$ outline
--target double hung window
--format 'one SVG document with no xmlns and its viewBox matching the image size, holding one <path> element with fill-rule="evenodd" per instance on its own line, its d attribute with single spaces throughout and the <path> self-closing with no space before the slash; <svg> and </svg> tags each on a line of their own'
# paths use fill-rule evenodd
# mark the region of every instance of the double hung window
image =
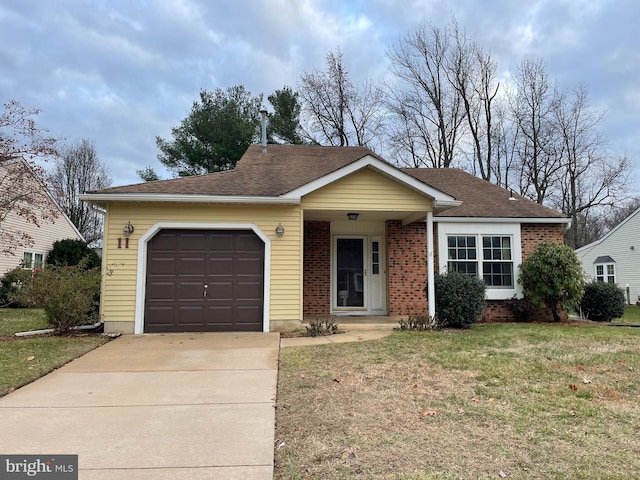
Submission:
<svg viewBox="0 0 640 480">
<path fill-rule="evenodd" d="M 447 265 L 449 270 L 454 270 L 467 275 L 480 276 L 485 282 L 489 288 L 514 288 L 514 265 L 512 251 L 512 237 L 507 235 L 447 235 L 447 241 L 448 261 Z"/>
</svg>

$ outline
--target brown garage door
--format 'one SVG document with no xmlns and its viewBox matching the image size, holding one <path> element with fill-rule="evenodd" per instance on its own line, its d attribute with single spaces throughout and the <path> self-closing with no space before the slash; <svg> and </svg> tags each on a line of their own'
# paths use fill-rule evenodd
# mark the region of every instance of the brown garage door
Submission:
<svg viewBox="0 0 640 480">
<path fill-rule="evenodd" d="M 261 331 L 263 323 L 264 243 L 251 231 L 210 231 L 165 229 L 160 231 L 148 242 L 145 306 L 145 332 L 252 331 Z"/>
</svg>

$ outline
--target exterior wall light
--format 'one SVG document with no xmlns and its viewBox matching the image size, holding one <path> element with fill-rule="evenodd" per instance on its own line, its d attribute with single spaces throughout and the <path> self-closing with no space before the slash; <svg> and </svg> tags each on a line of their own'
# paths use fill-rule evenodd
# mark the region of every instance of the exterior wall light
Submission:
<svg viewBox="0 0 640 480">
<path fill-rule="evenodd" d="M 130 221 L 124 226 L 123 231 L 125 237 L 129 237 L 134 231 L 134 227 L 131 223 Z"/>
<path fill-rule="evenodd" d="M 278 238 L 279 236 L 279 238 L 283 237 L 285 230 L 279 221 L 279 225 L 275 228 L 275 232 Z"/>
<path fill-rule="evenodd" d="M 359 215 L 359 213 L 353 212 L 349 212 L 351 213 L 347 213 L 348 220 L 352 221 L 356 221 L 358 219 Z"/>
</svg>

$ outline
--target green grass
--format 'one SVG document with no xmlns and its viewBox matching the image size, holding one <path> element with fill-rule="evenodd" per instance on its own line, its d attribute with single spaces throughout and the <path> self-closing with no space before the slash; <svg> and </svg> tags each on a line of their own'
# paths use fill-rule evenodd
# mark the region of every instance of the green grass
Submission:
<svg viewBox="0 0 640 480">
<path fill-rule="evenodd" d="M 640 378 L 637 373 L 640 363 L 640 329 L 553 324 L 480 324 L 467 331 L 398 332 L 380 341 L 282 349 L 280 362 L 276 438 L 285 445 L 276 451 L 276 479 L 313 478 L 373 479 L 500 478 L 502 472 L 510 479 L 634 478 L 640 469 Z"/>
<path fill-rule="evenodd" d="M 49 328 L 43 311 L 34 309 L 9 309 L 5 308 L 0 310 L 0 336 L 10 336 L 17 332 L 36 330 Z"/>
<path fill-rule="evenodd" d="M 17 338 L 12 335 L 17 332 L 47 328 L 47 324 L 42 310 L 26 309 L 1 309 L 0 314 L 0 396 L 31 382 L 108 341 L 106 337 L 90 334 L 81 334 L 66 336 L 40 336 Z"/>
<path fill-rule="evenodd" d="M 640 324 L 640 307 L 633 305 L 629 305 L 625 307 L 625 311 L 623 317 L 620 321 L 614 321 L 617 323 L 629 323 Z"/>
</svg>

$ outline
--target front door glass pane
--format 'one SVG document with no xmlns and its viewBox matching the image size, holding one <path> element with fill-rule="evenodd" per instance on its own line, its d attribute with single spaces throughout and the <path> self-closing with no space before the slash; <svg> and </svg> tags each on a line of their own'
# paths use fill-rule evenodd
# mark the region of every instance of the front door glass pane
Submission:
<svg viewBox="0 0 640 480">
<path fill-rule="evenodd" d="M 336 295 L 338 307 L 364 307 L 364 244 L 363 239 L 337 239 L 337 290 Z"/>
</svg>

